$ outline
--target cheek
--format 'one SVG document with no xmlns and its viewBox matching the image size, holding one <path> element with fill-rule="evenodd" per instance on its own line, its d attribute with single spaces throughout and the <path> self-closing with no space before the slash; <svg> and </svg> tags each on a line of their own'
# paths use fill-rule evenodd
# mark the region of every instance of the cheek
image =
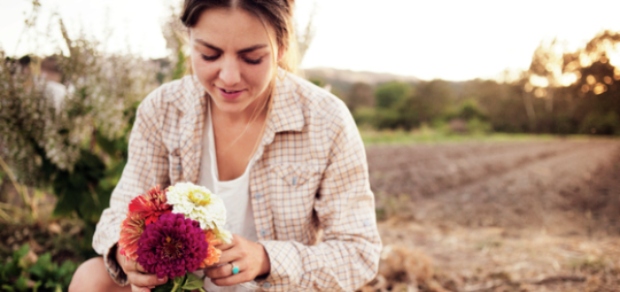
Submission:
<svg viewBox="0 0 620 292">
<path fill-rule="evenodd" d="M 213 78 L 214 72 L 213 68 L 212 66 L 208 66 L 200 57 L 192 56 L 191 61 L 191 65 L 194 73 L 200 80 L 200 81 L 204 83 L 206 81 Z"/>
<path fill-rule="evenodd" d="M 268 86 L 269 83 L 273 74 L 272 66 L 268 64 L 262 64 L 258 66 L 253 66 L 250 68 L 248 68 L 248 72 L 247 76 L 251 81 L 250 82 L 254 85 L 263 89 Z"/>
</svg>

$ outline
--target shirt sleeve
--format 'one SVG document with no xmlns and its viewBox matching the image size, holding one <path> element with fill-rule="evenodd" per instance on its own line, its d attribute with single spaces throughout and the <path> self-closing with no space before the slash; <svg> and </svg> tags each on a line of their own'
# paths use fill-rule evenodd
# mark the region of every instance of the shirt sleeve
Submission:
<svg viewBox="0 0 620 292">
<path fill-rule="evenodd" d="M 271 271 L 267 278 L 257 282 L 264 291 L 353 291 L 374 278 L 378 269 L 380 253 L 382 246 L 376 223 L 374 197 L 369 184 L 368 169 L 364 146 L 353 119 L 348 115 L 340 132 L 336 135 L 331 149 L 330 160 L 322 178 L 314 205 L 320 226 L 323 230 L 323 241 L 317 245 L 307 246 L 295 241 L 261 241 L 269 256 L 271 263 Z"/>
<path fill-rule="evenodd" d="M 109 208 L 104 210 L 98 223 L 93 238 L 93 248 L 98 254 L 103 255 L 106 267 L 115 282 L 121 285 L 127 285 L 127 277 L 117 262 L 115 257 L 116 249 L 116 244 L 119 240 L 121 223 L 126 216 L 129 202 L 135 197 L 156 185 L 164 187 L 168 184 L 169 179 L 168 172 L 168 158 L 167 151 L 163 144 L 161 134 L 157 125 L 157 116 L 153 101 L 155 92 L 145 99 L 138 109 L 133 127 L 130 136 L 128 151 L 128 160 L 120 180 L 111 196 Z"/>
</svg>

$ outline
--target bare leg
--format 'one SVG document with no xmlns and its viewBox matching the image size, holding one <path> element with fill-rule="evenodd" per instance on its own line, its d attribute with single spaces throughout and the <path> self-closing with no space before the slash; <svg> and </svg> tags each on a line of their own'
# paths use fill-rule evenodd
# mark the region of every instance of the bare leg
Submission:
<svg viewBox="0 0 620 292">
<path fill-rule="evenodd" d="M 88 260 L 80 265 L 74 274 L 69 288 L 69 292 L 94 291 L 92 292 L 105 291 L 130 292 L 130 286 L 122 287 L 116 284 L 109 275 L 107 271 L 102 257 L 97 257 Z"/>
</svg>

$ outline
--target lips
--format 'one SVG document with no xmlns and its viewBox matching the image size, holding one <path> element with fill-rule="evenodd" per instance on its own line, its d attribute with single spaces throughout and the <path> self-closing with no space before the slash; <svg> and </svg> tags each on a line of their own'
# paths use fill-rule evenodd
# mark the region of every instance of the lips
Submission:
<svg viewBox="0 0 620 292">
<path fill-rule="evenodd" d="M 243 92 L 245 90 L 234 90 L 228 89 L 218 88 L 222 97 L 223 97 L 230 100 L 235 99 L 240 96 Z"/>
</svg>

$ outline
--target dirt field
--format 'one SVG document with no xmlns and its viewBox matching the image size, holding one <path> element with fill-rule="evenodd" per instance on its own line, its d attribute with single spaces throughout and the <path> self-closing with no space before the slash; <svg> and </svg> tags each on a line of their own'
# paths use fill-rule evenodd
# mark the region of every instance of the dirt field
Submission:
<svg viewBox="0 0 620 292">
<path fill-rule="evenodd" d="M 372 187 L 377 198 L 379 225 L 385 247 L 379 275 L 365 290 L 420 291 L 620 291 L 620 140 L 589 140 L 559 139 L 547 141 L 479 143 L 402 146 L 372 146 L 367 149 Z"/>
</svg>

